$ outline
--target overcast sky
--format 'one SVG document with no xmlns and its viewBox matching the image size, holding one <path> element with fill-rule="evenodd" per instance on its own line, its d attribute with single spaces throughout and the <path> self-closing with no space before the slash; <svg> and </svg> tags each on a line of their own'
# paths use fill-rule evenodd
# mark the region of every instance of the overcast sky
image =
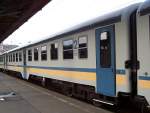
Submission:
<svg viewBox="0 0 150 113">
<path fill-rule="evenodd" d="M 30 19 L 23 25 L 11 35 L 4 41 L 4 44 L 12 44 L 23 45 L 29 43 L 46 38 L 50 35 L 64 30 L 65 29 L 69 28 L 78 24 L 86 21 L 104 14 L 107 13 L 111 12 L 120 8 L 136 2 L 144 1 L 146 0 L 51 0 L 53 1 L 48 4 L 40 11 Z"/>
</svg>

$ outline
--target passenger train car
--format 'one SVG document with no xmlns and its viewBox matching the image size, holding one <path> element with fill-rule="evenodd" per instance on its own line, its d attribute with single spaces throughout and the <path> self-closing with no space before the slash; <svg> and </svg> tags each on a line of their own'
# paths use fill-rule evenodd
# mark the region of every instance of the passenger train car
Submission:
<svg viewBox="0 0 150 113">
<path fill-rule="evenodd" d="M 145 3 L 140 3 L 131 5 L 125 8 L 119 10 L 99 17 L 95 19 L 76 26 L 70 29 L 57 34 L 49 36 L 49 38 L 44 40 L 21 47 L 12 50 L 7 52 L 0 56 L 0 68 L 7 71 L 13 71 L 21 73 L 21 78 L 27 79 L 37 77 L 41 78 L 43 83 L 47 85 L 52 85 L 56 84 L 64 90 L 68 95 L 72 96 L 76 95 L 82 98 L 112 105 L 123 99 L 124 100 L 132 101 L 133 100 L 143 104 L 148 108 L 150 103 L 150 59 L 149 61 L 150 55 L 150 2 L 146 1 Z"/>
</svg>

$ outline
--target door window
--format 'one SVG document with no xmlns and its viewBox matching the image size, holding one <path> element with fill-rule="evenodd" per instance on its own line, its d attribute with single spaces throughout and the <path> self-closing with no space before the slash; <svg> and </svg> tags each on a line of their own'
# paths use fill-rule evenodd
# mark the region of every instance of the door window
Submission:
<svg viewBox="0 0 150 113">
<path fill-rule="evenodd" d="M 109 68 L 111 65 L 111 49 L 110 36 L 109 32 L 102 32 L 100 35 L 100 66 L 104 68 Z"/>
</svg>

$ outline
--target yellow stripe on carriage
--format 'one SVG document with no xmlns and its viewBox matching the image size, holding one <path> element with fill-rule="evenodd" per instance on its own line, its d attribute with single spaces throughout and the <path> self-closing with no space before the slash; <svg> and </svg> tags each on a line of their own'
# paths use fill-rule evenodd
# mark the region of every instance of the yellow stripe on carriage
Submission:
<svg viewBox="0 0 150 113">
<path fill-rule="evenodd" d="M 117 74 L 116 77 L 116 84 L 119 85 L 126 85 L 127 83 L 126 84 L 127 79 L 126 81 L 126 76 L 125 75 Z"/>
<path fill-rule="evenodd" d="M 124 86 L 127 85 L 127 80 L 126 76 L 119 74 L 117 74 L 116 79 L 116 84 L 122 86 L 120 85 Z M 138 80 L 138 87 L 144 89 L 150 89 L 150 80 Z"/>
<path fill-rule="evenodd" d="M 27 72 L 29 73 L 36 74 L 46 75 L 51 76 L 51 75 L 55 76 L 59 76 L 73 79 L 82 80 L 96 81 L 96 72 L 85 72 L 73 71 L 57 70 L 40 69 L 36 68 L 27 68 Z M 127 77 L 125 75 L 117 74 L 116 77 L 116 84 L 119 85 L 123 85 L 121 86 L 127 85 Z M 150 89 L 150 80 L 138 80 L 138 87 L 141 88 L 146 89 Z M 22 67 L 14 66 L 8 66 L 8 68 L 12 68 L 10 69 L 21 72 L 23 71 L 23 68 Z"/>
<path fill-rule="evenodd" d="M 15 67 L 15 70 L 21 72 L 23 71 L 23 68 L 21 67 Z"/>
<path fill-rule="evenodd" d="M 15 66 L 8 66 L 6 67 L 10 70 L 21 72 L 23 72 L 23 67 Z"/>
<path fill-rule="evenodd" d="M 150 89 L 150 80 L 139 80 L 138 85 L 140 88 L 149 89 Z"/>
<path fill-rule="evenodd" d="M 55 70 L 41 69 L 33 68 L 29 68 L 26 70 L 30 73 L 39 74 L 46 75 L 50 76 L 51 75 L 59 76 L 73 78 L 74 79 L 83 80 L 96 81 L 96 73 L 94 72 L 83 72 L 71 71 L 59 70 Z"/>
</svg>

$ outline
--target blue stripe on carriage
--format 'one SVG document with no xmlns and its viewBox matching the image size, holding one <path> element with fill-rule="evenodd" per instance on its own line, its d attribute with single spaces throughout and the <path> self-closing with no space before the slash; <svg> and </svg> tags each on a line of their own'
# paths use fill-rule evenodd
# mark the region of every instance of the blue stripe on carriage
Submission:
<svg viewBox="0 0 150 113">
<path fill-rule="evenodd" d="M 142 80 L 150 80 L 150 75 L 145 76 L 144 74 L 143 76 L 139 76 L 139 79 Z"/>
<path fill-rule="evenodd" d="M 94 68 L 72 68 L 58 67 L 51 67 L 37 66 L 27 66 L 25 67 L 31 68 L 45 69 L 55 70 L 59 70 L 72 71 L 86 72 L 96 72 L 96 69 Z M 116 74 L 125 75 L 125 70 L 123 69 L 117 69 L 116 72 Z M 143 76 L 139 76 L 139 79 L 142 80 L 150 80 L 150 75 L 145 76 L 144 74 Z M 24 67 L 23 65 L 7 65 L 9 66 L 13 66 Z"/>
<path fill-rule="evenodd" d="M 126 74 L 124 69 L 117 69 L 116 71 L 116 75 L 117 74 L 125 75 Z"/>
<path fill-rule="evenodd" d="M 58 67 L 51 67 L 37 66 L 25 66 L 28 68 L 32 68 L 45 69 L 55 70 L 59 70 L 72 71 L 86 72 L 96 72 L 96 69 L 94 68 L 72 68 Z M 25 67 L 23 65 L 10 65 L 8 66 L 12 66 Z"/>
<path fill-rule="evenodd" d="M 138 76 L 139 78 L 139 80 L 150 80 L 150 75 L 142 75 Z M 125 75 L 125 70 L 121 69 L 117 69 L 116 72 L 116 74 Z"/>
</svg>

